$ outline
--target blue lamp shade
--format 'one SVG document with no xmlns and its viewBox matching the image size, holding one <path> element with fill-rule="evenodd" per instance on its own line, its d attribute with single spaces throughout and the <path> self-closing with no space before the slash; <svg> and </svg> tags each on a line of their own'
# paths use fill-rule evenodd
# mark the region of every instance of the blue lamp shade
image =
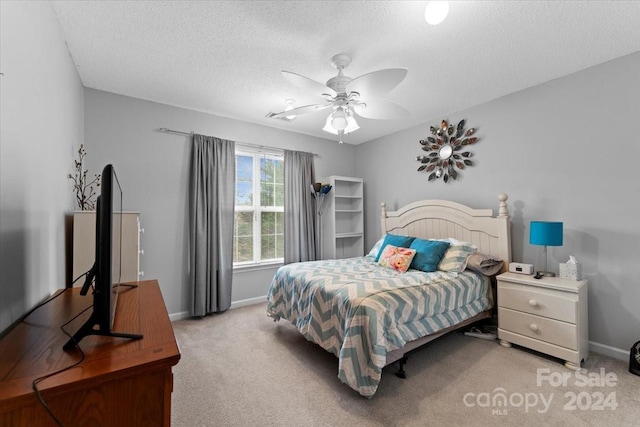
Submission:
<svg viewBox="0 0 640 427">
<path fill-rule="evenodd" d="M 534 245 L 551 246 L 563 246 L 563 222 L 530 221 L 530 244 Z"/>
</svg>

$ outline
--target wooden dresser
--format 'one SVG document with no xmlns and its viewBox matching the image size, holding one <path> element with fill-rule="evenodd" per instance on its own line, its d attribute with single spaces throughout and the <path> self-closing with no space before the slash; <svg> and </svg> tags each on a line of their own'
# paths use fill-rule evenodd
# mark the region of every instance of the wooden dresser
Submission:
<svg viewBox="0 0 640 427">
<path fill-rule="evenodd" d="M 170 426 L 171 393 L 173 384 L 172 368 L 180 360 L 180 354 L 157 280 L 140 282 L 137 288 L 121 288 L 114 327 L 114 331 L 144 334 L 143 340 L 93 336 L 86 337 L 79 343 L 86 356 L 80 365 L 41 381 L 38 387 L 45 402 L 64 426 Z M 62 295 L 35 311 L 0 340 L 0 426 L 55 426 L 56 424 L 38 400 L 32 388 L 33 380 L 75 363 L 81 356 L 77 349 L 65 353 L 62 348 L 68 338 L 59 327 L 93 303 L 91 295 L 79 296 L 80 288 L 72 288 L 61 291 Z M 64 328 L 72 335 L 90 315 L 90 309 Z"/>
</svg>

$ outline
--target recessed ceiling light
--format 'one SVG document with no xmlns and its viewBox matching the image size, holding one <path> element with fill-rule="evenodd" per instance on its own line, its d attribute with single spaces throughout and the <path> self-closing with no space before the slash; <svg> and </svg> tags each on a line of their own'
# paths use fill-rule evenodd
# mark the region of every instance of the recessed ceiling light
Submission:
<svg viewBox="0 0 640 427">
<path fill-rule="evenodd" d="M 449 9 L 449 5 L 448 1 L 430 1 L 427 5 L 425 11 L 425 20 L 431 25 L 436 25 L 442 22 L 446 17 L 448 13 Z"/>
</svg>

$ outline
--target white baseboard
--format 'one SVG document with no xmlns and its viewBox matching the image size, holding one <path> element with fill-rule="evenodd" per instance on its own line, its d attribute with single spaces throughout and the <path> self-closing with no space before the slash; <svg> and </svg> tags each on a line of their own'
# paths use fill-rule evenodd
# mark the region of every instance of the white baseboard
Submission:
<svg viewBox="0 0 640 427">
<path fill-rule="evenodd" d="M 169 314 L 169 318 L 171 322 L 189 318 L 190 316 L 189 312 L 188 311 L 184 311 L 184 312 Z"/>
<path fill-rule="evenodd" d="M 617 348 L 603 344 L 591 341 L 589 341 L 589 350 L 592 352 L 597 353 L 619 360 L 624 361 L 628 361 L 630 356 L 629 350 L 625 350 Z"/>
<path fill-rule="evenodd" d="M 251 305 L 262 303 L 266 303 L 267 299 L 266 295 L 263 296 L 246 299 L 232 302 L 230 309 L 231 308 L 232 309 L 241 307 Z"/>
<path fill-rule="evenodd" d="M 263 296 L 247 299 L 232 302 L 230 309 L 238 308 L 240 307 L 262 303 L 266 303 L 267 299 L 266 295 Z M 189 318 L 191 317 L 188 311 L 173 313 L 169 315 L 170 320 L 171 322 Z"/>
</svg>

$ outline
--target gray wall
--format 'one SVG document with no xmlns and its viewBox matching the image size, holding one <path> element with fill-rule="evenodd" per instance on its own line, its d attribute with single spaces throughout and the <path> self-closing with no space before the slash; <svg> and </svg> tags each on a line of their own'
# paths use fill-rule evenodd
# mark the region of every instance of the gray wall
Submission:
<svg viewBox="0 0 640 427">
<path fill-rule="evenodd" d="M 583 265 L 583 275 L 589 282 L 589 335 L 598 350 L 606 350 L 606 345 L 627 351 L 640 337 L 640 173 L 640 147 L 637 128 L 640 116 L 640 52 L 493 101 L 464 111 L 426 119 L 423 125 L 358 146 L 355 155 L 368 161 L 356 164 L 358 173 L 365 181 L 366 216 L 365 220 L 367 247 L 371 247 L 379 235 L 379 204 L 384 200 L 392 210 L 412 201 L 429 198 L 449 199 L 480 208 L 498 206 L 497 196 L 501 191 L 509 194 L 508 204 L 513 218 L 513 260 L 534 264 L 543 269 L 542 248 L 528 244 L 529 221 L 534 220 L 555 220 L 564 222 L 564 246 L 549 248 L 549 269 L 558 273 L 558 264 L 573 254 Z M 476 127 L 480 141 L 471 147 L 476 165 L 463 170 L 459 182 L 428 182 L 425 172 L 418 173 L 416 156 L 421 154 L 419 140 L 429 136 L 429 126 L 438 124 L 443 118 L 455 123 L 464 118 L 468 127 Z"/>
<path fill-rule="evenodd" d="M 83 140 L 83 88 L 49 4 L 45 2 L 2 2 L 0 4 L 0 47 L 1 55 L 0 123 L 0 332 L 44 297 L 65 285 L 65 216 L 73 210 L 72 187 L 67 175 L 72 169 L 75 151 Z"/>
<path fill-rule="evenodd" d="M 320 153 L 316 163 L 318 177 L 334 174 L 363 177 L 365 181 L 367 247 L 371 246 L 379 235 L 378 212 L 381 200 L 393 209 L 420 198 L 446 198 L 479 207 L 496 206 L 496 193 L 508 192 L 513 221 L 513 259 L 542 266 L 541 250 L 528 244 L 528 225 L 531 220 L 563 220 L 565 227 L 565 246 L 550 249 L 549 257 L 554 269 L 571 254 L 583 263 L 585 278 L 589 279 L 590 338 L 598 349 L 628 349 L 640 336 L 640 262 L 640 172 L 637 166 L 640 150 L 635 128 L 640 116 L 640 52 L 464 111 L 426 119 L 423 125 L 355 147 L 325 140 L 88 89 L 84 91 L 48 2 L 0 2 L 2 69 L 0 97 L 0 331 L 49 293 L 65 284 L 65 218 L 73 209 L 71 184 L 67 177 L 80 142 L 87 146 L 89 168 L 96 173 L 106 162 L 115 164 L 125 191 L 125 209 L 141 211 L 144 228 L 142 266 L 147 278 L 159 278 L 169 312 L 180 315 L 188 310 L 189 297 L 186 285 L 186 193 L 188 154 L 187 138 L 154 132 L 155 128 L 166 127 L 203 133 L 233 140 Z M 463 171 L 460 183 L 427 182 L 426 175 L 416 172 L 420 138 L 427 136 L 429 126 L 445 118 L 455 122 L 465 118 L 469 126 L 477 127 L 481 141 L 473 147 L 476 165 Z M 274 268 L 235 274 L 234 302 L 265 296 Z"/>
<path fill-rule="evenodd" d="M 154 131 L 161 127 L 214 136 L 235 141 L 310 152 L 320 154 L 315 163 L 317 178 L 331 174 L 349 175 L 353 173 L 355 147 L 330 140 L 307 136 L 235 120 L 85 88 L 85 141 L 88 153 L 87 164 L 95 172 L 108 163 L 112 163 L 116 169 L 123 191 L 125 210 L 141 211 L 141 222 L 145 230 L 141 245 L 145 252 L 141 259 L 141 266 L 146 278 L 158 279 L 169 311 L 176 318 L 189 310 L 190 298 L 188 290 L 187 250 L 188 246 L 188 170 L 190 149 L 188 137 Z M 235 272 L 232 299 L 235 303 L 265 296 L 276 267 L 261 268 Z"/>
</svg>

